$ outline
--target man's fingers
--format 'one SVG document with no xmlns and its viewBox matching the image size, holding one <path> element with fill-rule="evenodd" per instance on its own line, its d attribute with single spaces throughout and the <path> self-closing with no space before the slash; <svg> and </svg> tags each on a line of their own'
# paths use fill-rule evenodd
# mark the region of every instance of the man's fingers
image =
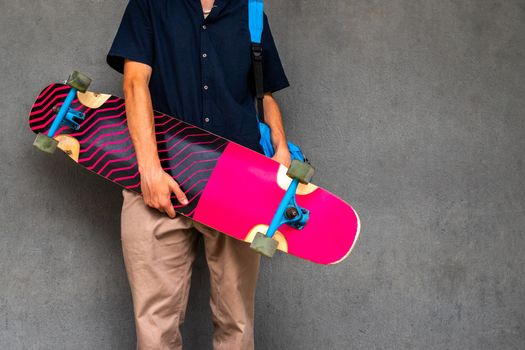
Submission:
<svg viewBox="0 0 525 350">
<path fill-rule="evenodd" d="M 163 210 L 170 218 L 174 218 L 176 217 L 176 213 L 171 202 L 171 199 L 170 201 L 168 196 L 168 202 L 164 204 Z"/>
<path fill-rule="evenodd" d="M 153 209 L 155 209 L 162 213 L 166 212 L 167 214 L 171 216 L 169 212 L 171 211 L 174 212 L 174 210 L 172 206 L 169 198 L 170 194 L 168 194 L 167 205 L 165 200 L 160 200 L 144 199 L 145 204 L 149 207 Z"/>
<path fill-rule="evenodd" d="M 151 207 L 160 211 L 160 212 L 164 212 L 164 210 L 163 206 L 160 201 L 156 201 L 152 203 Z"/>
<path fill-rule="evenodd" d="M 176 181 L 172 179 L 172 180 L 170 183 L 170 188 L 172 192 L 176 195 L 178 201 L 183 205 L 187 205 L 188 203 L 187 197 L 186 197 L 184 193 L 180 188 L 176 182 Z"/>
<path fill-rule="evenodd" d="M 164 173 L 164 176 L 147 186 L 143 186 L 143 195 L 145 203 L 150 207 L 157 209 L 161 212 L 166 213 L 169 217 L 174 218 L 176 217 L 176 212 L 173 206 L 171 198 L 173 192 L 182 205 L 187 205 L 188 201 L 185 195 L 176 182 L 168 173 Z"/>
</svg>

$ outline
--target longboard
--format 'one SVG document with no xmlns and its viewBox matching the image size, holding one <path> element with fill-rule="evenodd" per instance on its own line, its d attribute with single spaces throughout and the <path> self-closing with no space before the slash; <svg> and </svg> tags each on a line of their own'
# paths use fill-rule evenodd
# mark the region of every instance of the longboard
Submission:
<svg viewBox="0 0 525 350">
<path fill-rule="evenodd" d="M 155 110 L 154 116 L 157 144 L 162 167 L 177 181 L 189 200 L 188 206 L 182 206 L 173 195 L 172 202 L 177 212 L 223 233 L 242 241 L 251 242 L 259 231 L 265 233 L 285 193 L 293 180 L 287 176 L 287 168 L 277 162 L 241 145 Z M 59 142 L 57 146 L 79 165 L 126 189 L 140 193 L 140 179 L 135 152 L 127 127 L 124 99 L 107 94 L 73 91 L 77 93 L 71 101 L 71 110 L 82 114 L 84 120 L 77 120 L 78 131 L 61 124 L 52 138 Z M 301 230 L 287 224 L 280 226 L 274 236 L 279 250 L 319 264 L 331 264 L 340 262 L 348 256 L 354 246 L 360 232 L 360 223 L 358 215 L 350 205 L 332 193 L 315 185 L 309 183 L 298 185 L 295 197 L 298 206 L 309 210 L 309 219 Z M 71 90 L 69 85 L 55 83 L 44 88 L 34 102 L 29 115 L 29 126 L 36 134 L 48 132 L 58 112 Z"/>
</svg>

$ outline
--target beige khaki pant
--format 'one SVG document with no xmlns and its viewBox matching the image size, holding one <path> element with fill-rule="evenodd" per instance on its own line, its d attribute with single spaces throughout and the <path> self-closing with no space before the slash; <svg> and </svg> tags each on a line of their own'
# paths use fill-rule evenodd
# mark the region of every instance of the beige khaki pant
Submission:
<svg viewBox="0 0 525 350">
<path fill-rule="evenodd" d="M 182 216 L 172 219 L 154 209 L 147 207 L 141 196 L 124 189 L 123 194 L 124 199 L 121 219 L 121 231 L 124 260 L 132 293 L 137 334 L 137 349 L 182 349 L 182 341 L 179 327 L 183 323 L 189 293 L 192 269 L 199 232 L 203 236 L 207 261 L 210 273 L 211 294 L 210 301 L 214 328 L 213 343 L 214 350 L 254 349 L 253 329 L 255 292 L 260 256 L 253 252 L 246 243 L 238 241 Z"/>
</svg>

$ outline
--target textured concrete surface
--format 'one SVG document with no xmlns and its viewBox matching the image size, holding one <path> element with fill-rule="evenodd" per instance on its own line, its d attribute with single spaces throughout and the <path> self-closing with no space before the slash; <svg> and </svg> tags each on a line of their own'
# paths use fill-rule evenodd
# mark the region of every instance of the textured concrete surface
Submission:
<svg viewBox="0 0 525 350">
<path fill-rule="evenodd" d="M 525 2 L 521 0 L 407 0 L 283 1 L 269 0 L 268 13 L 292 87 L 279 94 L 289 137 L 301 144 L 318 169 L 317 182 L 352 202 L 362 216 L 363 232 L 353 255 L 345 263 L 330 267 L 317 266 L 283 255 L 263 264 L 257 298 L 256 343 L 258 349 L 523 349 L 525 345 L 525 234 L 525 82 Z M 0 349 L 132 349 L 135 342 L 130 295 L 122 261 L 119 236 L 120 190 L 81 170 L 59 155 L 48 157 L 31 149 L 33 137 L 26 124 L 27 111 L 42 85 L 64 79 L 71 70 L 80 69 L 94 78 L 94 89 L 120 94 L 120 77 L 106 66 L 103 60 L 127 1 L 0 0 L 0 199 Z M 202 255 L 197 261 L 184 336 L 188 350 L 210 348 L 211 328 L 207 298 L 207 271 Z"/>
</svg>

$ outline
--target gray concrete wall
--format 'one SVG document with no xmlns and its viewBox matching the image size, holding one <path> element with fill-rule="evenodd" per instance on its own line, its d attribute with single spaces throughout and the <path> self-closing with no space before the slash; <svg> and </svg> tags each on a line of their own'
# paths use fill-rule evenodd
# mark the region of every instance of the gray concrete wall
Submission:
<svg viewBox="0 0 525 350">
<path fill-rule="evenodd" d="M 364 230 L 352 256 L 340 265 L 328 267 L 313 265 L 283 254 L 263 263 L 257 297 L 256 342 L 258 349 L 523 349 L 525 345 L 525 279 L 523 275 L 525 211 L 525 2 L 521 0 L 415 0 L 275 1 L 267 1 L 267 9 L 292 87 L 279 94 L 289 136 L 302 145 L 318 171 L 317 182 L 350 201 L 360 213 Z M 120 249 L 119 228 L 120 190 L 72 165 L 64 156 L 46 157 L 31 148 L 33 137 L 26 124 L 28 110 L 39 89 L 49 82 L 61 80 L 73 69 L 80 69 L 94 78 L 93 89 L 120 94 L 120 77 L 105 65 L 104 59 L 127 1 L 0 0 L 0 349 L 132 349 L 135 341 L 131 302 Z M 188 350 L 210 348 L 211 329 L 207 299 L 207 269 L 202 254 L 197 261 L 184 336 Z"/>
</svg>

